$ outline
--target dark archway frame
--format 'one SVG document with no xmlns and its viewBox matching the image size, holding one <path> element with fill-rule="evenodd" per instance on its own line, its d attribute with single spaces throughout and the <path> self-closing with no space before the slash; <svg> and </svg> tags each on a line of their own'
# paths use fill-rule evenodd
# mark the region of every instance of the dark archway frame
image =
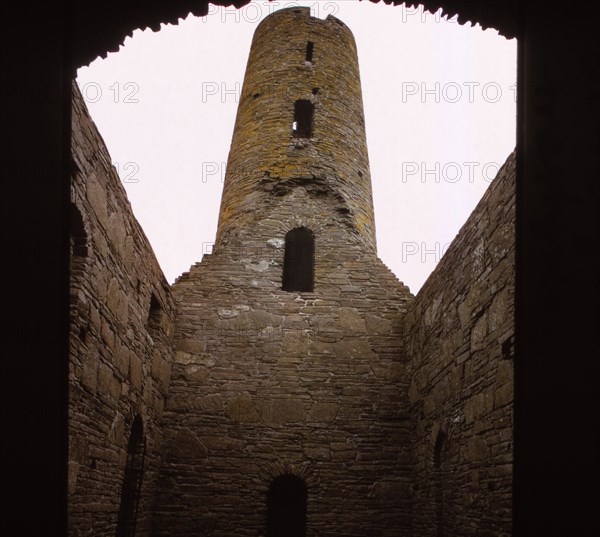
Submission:
<svg viewBox="0 0 600 537">
<path fill-rule="evenodd" d="M 307 532 L 307 512 L 308 490 L 306 482 L 301 478 L 293 474 L 281 474 L 271 482 L 267 494 L 267 508 L 266 537 L 305 537 Z"/>
<path fill-rule="evenodd" d="M 597 315 L 582 313 L 600 302 L 599 267 L 594 250 L 600 242 L 597 182 L 599 74 L 595 61 L 595 16 L 583 1 L 552 5 L 538 1 L 423 1 L 424 6 L 434 12 L 441 7 L 448 15 L 497 29 L 504 37 L 519 37 L 517 169 L 517 265 L 515 363 L 516 380 L 514 536 L 562 534 L 594 535 L 599 526 L 595 514 L 596 498 L 573 484 L 576 475 L 595 481 L 600 480 L 598 449 L 600 442 L 595 410 L 600 361 L 591 358 L 587 348 L 596 348 Z M 22 2 L 4 6 L 3 49 L 5 53 L 4 124 L 9 134 L 3 145 L 4 199 L 18 202 L 3 207 L 8 282 L 23 282 L 13 300 L 5 301 L 3 325 L 9 336 L 4 341 L 5 366 L 15 392 L 7 391 L 5 428 L 15 440 L 9 471 L 11 493 L 5 512 L 22 534 L 66 534 L 66 496 L 66 484 L 68 344 L 69 155 L 70 81 L 77 68 L 117 47 L 135 28 L 159 28 L 161 22 L 173 23 L 190 13 L 205 15 L 209 4 L 203 0 L 181 0 L 173 2 L 44 3 L 32 6 Z M 213 4 L 242 6 L 249 2 L 215 0 Z M 37 516 L 19 516 L 21 505 Z M 24 378 L 29 396 L 19 394 Z M 549 444 L 548 431 L 558 431 Z"/>
</svg>

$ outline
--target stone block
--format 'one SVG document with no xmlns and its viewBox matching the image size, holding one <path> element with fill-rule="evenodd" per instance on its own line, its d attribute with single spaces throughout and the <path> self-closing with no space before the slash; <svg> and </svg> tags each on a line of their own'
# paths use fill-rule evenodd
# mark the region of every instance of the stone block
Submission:
<svg viewBox="0 0 600 537">
<path fill-rule="evenodd" d="M 70 460 L 68 463 L 68 472 L 67 491 L 69 496 L 75 493 L 76 489 L 78 473 L 79 473 L 79 464 Z"/>
<path fill-rule="evenodd" d="M 341 307 L 339 311 L 339 317 L 341 326 L 344 333 L 349 334 L 359 334 L 367 332 L 365 321 L 357 310 L 357 309 L 349 307 Z"/>
<path fill-rule="evenodd" d="M 191 408 L 199 410 L 203 412 L 211 413 L 218 413 L 222 412 L 224 407 L 223 402 L 223 398 L 219 393 L 214 395 L 198 396 L 195 397 L 191 396 L 183 397 L 187 400 L 185 405 L 180 408 Z"/>
<path fill-rule="evenodd" d="M 207 456 L 207 448 L 190 429 L 185 428 L 178 431 L 173 441 L 170 445 L 167 454 L 171 457 L 175 457 L 184 461 L 189 459 L 204 458 Z"/>
<path fill-rule="evenodd" d="M 284 424 L 304 422 L 306 418 L 306 413 L 304 403 L 298 399 L 288 397 L 286 398 L 276 398 L 264 401 L 259 404 L 259 410 L 261 421 L 265 423 Z"/>
<path fill-rule="evenodd" d="M 119 282 L 116 277 L 112 277 L 109 283 L 106 300 L 106 305 L 113 315 L 114 317 L 119 318 L 120 301 L 121 297 L 120 288 Z"/>
<path fill-rule="evenodd" d="M 257 331 L 267 328 L 271 328 L 280 326 L 281 322 L 281 318 L 263 310 L 252 310 L 246 313 L 249 322 L 252 327 Z"/>
<path fill-rule="evenodd" d="M 91 354 L 87 357 L 83 367 L 81 377 L 81 382 L 83 386 L 93 394 L 97 393 L 96 392 L 98 379 L 98 358 L 96 354 Z"/>
<path fill-rule="evenodd" d="M 174 357 L 174 363 L 179 364 L 186 365 L 198 363 L 197 355 L 188 352 L 176 351 Z"/>
<path fill-rule="evenodd" d="M 383 362 L 381 363 L 373 363 L 371 368 L 373 372 L 376 377 L 392 381 L 396 381 L 405 378 L 406 368 L 404 364 L 392 362 L 387 363 Z"/>
<path fill-rule="evenodd" d="M 435 410 L 436 409 L 436 405 L 435 398 L 432 396 L 427 396 L 423 401 L 423 414 L 424 416 L 428 416 L 432 414 Z"/>
<path fill-rule="evenodd" d="M 300 315 L 296 313 L 292 313 L 283 316 L 282 326 L 283 330 L 304 330 L 308 328 L 308 317 L 305 315 Z"/>
<path fill-rule="evenodd" d="M 228 436 L 204 436 L 203 441 L 204 445 L 211 451 L 226 451 L 241 452 L 246 447 L 247 443 L 241 439 Z"/>
<path fill-rule="evenodd" d="M 113 328 L 111 324 L 107 320 L 103 320 L 101 327 L 101 333 L 102 339 L 106 345 L 107 349 L 113 349 L 114 345 L 115 336 Z"/>
<path fill-rule="evenodd" d="M 487 335 L 488 331 L 488 322 L 487 315 L 485 312 L 476 322 L 471 332 L 471 351 L 475 351 L 483 349 L 485 345 L 485 339 Z"/>
<path fill-rule="evenodd" d="M 146 404 L 147 408 L 151 408 L 154 401 L 154 391 L 153 380 L 151 376 L 145 376 L 143 379 L 143 390 L 142 388 L 144 403 Z"/>
<path fill-rule="evenodd" d="M 333 344 L 335 353 L 338 359 L 349 359 L 356 358 L 369 359 L 373 357 L 373 353 L 367 340 L 363 338 L 351 337 L 345 337 L 344 339 Z"/>
<path fill-rule="evenodd" d="M 140 358 L 133 353 L 130 354 L 129 373 L 129 380 L 133 386 L 139 390 L 142 384 L 142 363 Z"/>
<path fill-rule="evenodd" d="M 332 356 L 335 355 L 334 345 L 330 342 L 314 341 L 310 341 L 309 347 L 309 351 L 310 355 L 320 355 L 320 354 Z"/>
<path fill-rule="evenodd" d="M 513 363 L 509 360 L 499 360 L 495 380 L 497 384 L 502 384 L 506 382 L 512 382 L 514 374 L 513 373 Z"/>
<path fill-rule="evenodd" d="M 111 368 L 100 360 L 98 363 L 98 383 L 97 387 L 100 392 L 108 396 L 111 392 L 111 386 L 113 375 Z"/>
<path fill-rule="evenodd" d="M 308 333 L 304 331 L 293 330 L 291 331 L 284 331 L 283 338 L 283 342 L 282 355 L 301 356 L 308 354 L 309 344 L 309 340 Z"/>
<path fill-rule="evenodd" d="M 479 462 L 486 459 L 490 456 L 490 451 L 485 439 L 479 436 L 474 436 L 468 440 L 467 454 L 470 461 Z"/>
<path fill-rule="evenodd" d="M 186 353 L 196 353 L 200 354 L 206 352 L 206 342 L 194 339 L 182 339 L 177 341 L 175 347 L 176 351 L 182 351 Z"/>
<path fill-rule="evenodd" d="M 155 411 L 156 415 L 156 419 L 160 422 L 162 418 L 163 413 L 164 409 L 164 398 L 161 396 L 155 396 L 154 398 L 153 407 Z"/>
<path fill-rule="evenodd" d="M 109 394 L 114 400 L 118 400 L 120 397 L 122 389 L 121 388 L 122 384 L 120 380 L 113 373 L 111 376 L 109 386 Z"/>
<path fill-rule="evenodd" d="M 366 327 L 369 333 L 373 335 L 388 335 L 392 333 L 392 324 L 389 320 L 379 316 L 372 314 L 365 314 L 365 321 Z"/>
<path fill-rule="evenodd" d="M 311 321 L 311 326 L 315 331 L 318 338 L 322 341 L 336 341 L 342 338 L 340 323 L 335 317 L 326 315 L 316 315 Z"/>
<path fill-rule="evenodd" d="M 108 440 L 110 444 L 117 445 L 124 445 L 125 424 L 123 416 L 119 413 L 117 413 L 111 425 L 110 431 L 108 436 Z"/>
<path fill-rule="evenodd" d="M 129 356 L 130 352 L 128 348 L 120 343 L 120 341 L 117 337 L 115 340 L 115 345 L 113 353 L 113 362 L 117 370 L 122 377 L 126 377 L 128 375 L 129 367 Z"/>
<path fill-rule="evenodd" d="M 471 305 L 469 299 L 463 299 L 459 304 L 457 308 L 457 312 L 459 321 L 462 329 L 468 328 L 470 326 L 471 314 Z"/>
<path fill-rule="evenodd" d="M 338 413 L 340 407 L 339 403 L 331 402 L 318 401 L 313 403 L 308 416 L 308 421 L 330 423 L 334 421 Z"/>
<path fill-rule="evenodd" d="M 494 408 L 500 408 L 504 406 L 513 402 L 514 392 L 512 383 L 506 382 L 497 388 L 496 388 L 494 396 Z"/>
<path fill-rule="evenodd" d="M 316 462 L 321 461 L 327 461 L 331 459 L 331 451 L 327 447 L 321 446 L 304 446 L 304 455 L 308 460 Z"/>
<path fill-rule="evenodd" d="M 107 197 L 105 187 L 97 180 L 90 180 L 89 177 L 86 186 L 86 191 L 88 200 L 101 223 L 106 224 L 108 220 Z"/>
<path fill-rule="evenodd" d="M 374 482 L 370 488 L 368 496 L 374 498 L 381 500 L 391 500 L 396 501 L 400 498 L 405 498 L 410 497 L 412 492 L 409 484 L 402 481 L 382 480 Z"/>
<path fill-rule="evenodd" d="M 228 418 L 234 422 L 247 423 L 254 423 L 259 421 L 259 415 L 251 397 L 248 393 L 245 393 L 228 401 L 225 405 L 225 413 Z"/>
<path fill-rule="evenodd" d="M 161 362 L 160 373 L 158 378 L 165 387 L 169 386 L 171 375 L 171 367 L 170 363 L 166 360 L 162 359 Z"/>
<path fill-rule="evenodd" d="M 185 373 L 188 378 L 196 382 L 201 383 L 205 383 L 209 376 L 209 371 L 206 367 L 195 365 L 188 365 L 185 369 Z"/>
</svg>

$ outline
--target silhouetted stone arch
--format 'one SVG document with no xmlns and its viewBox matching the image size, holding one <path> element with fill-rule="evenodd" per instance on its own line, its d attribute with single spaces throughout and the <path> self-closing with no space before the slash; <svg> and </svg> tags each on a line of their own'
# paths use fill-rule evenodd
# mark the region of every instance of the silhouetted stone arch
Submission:
<svg viewBox="0 0 600 537">
<path fill-rule="evenodd" d="M 285 240 L 285 247 L 284 262 L 282 284 L 282 289 L 286 291 L 313 291 L 314 287 L 314 250 L 315 248 L 313 232 L 306 228 L 300 227 L 292 230 L 287 233 Z"/>
<path fill-rule="evenodd" d="M 117 524 L 116 537 L 133 537 L 135 534 L 144 466 L 145 452 L 145 439 L 142 419 L 138 414 L 133 422 L 130 434 L 127 451 L 127 459 L 121 493 L 120 507 Z"/>
<path fill-rule="evenodd" d="M 182 0 L 176 3 L 146 3 L 143 9 L 122 9 L 116 17 L 114 10 L 99 11 L 92 17 L 87 17 L 81 13 L 75 12 L 74 24 L 77 31 L 73 37 L 74 43 L 72 54 L 73 63 L 77 68 L 88 64 L 98 56 L 105 58 L 108 52 L 117 52 L 127 36 L 136 30 L 150 28 L 154 31 L 159 31 L 162 24 L 177 24 L 180 18 L 184 18 L 191 14 L 195 16 L 203 16 L 209 13 L 209 0 Z M 509 39 L 517 36 L 519 19 L 516 0 L 507 0 L 498 2 L 478 4 L 468 0 L 424 0 L 419 3 L 434 14 L 441 7 L 444 14 L 451 18 L 458 14 L 457 21 L 461 24 L 472 24 L 479 23 L 483 30 L 492 27 L 498 30 L 500 34 Z M 210 4 L 225 6 L 232 5 L 239 8 L 251 2 L 249 0 L 212 0 Z M 398 5 L 396 9 L 404 9 L 403 5 Z M 127 7 L 128 1 L 120 4 Z M 384 0 L 388 5 L 392 0 Z"/>
<path fill-rule="evenodd" d="M 304 480 L 297 476 L 290 474 L 285 474 L 273 479 L 267 494 L 267 537 L 305 537 L 306 531 L 307 486 Z"/>
</svg>

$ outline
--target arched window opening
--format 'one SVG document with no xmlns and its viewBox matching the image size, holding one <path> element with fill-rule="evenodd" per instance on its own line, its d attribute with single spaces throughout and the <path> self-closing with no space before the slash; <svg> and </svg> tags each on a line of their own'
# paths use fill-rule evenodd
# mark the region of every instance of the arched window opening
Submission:
<svg viewBox="0 0 600 537">
<path fill-rule="evenodd" d="M 162 308 L 160 303 L 155 294 L 153 293 L 151 296 L 149 312 L 147 322 L 147 326 L 149 331 L 151 335 L 157 334 L 161 323 L 162 315 Z"/>
<path fill-rule="evenodd" d="M 305 482 L 299 477 L 292 475 L 282 475 L 273 480 L 267 494 L 267 537 L 305 537 L 306 530 L 307 488 Z"/>
<path fill-rule="evenodd" d="M 439 431 L 436 440 L 434 448 L 433 465 L 433 476 L 435 511 L 436 537 L 444 537 L 444 486 L 443 463 L 443 458 L 445 454 L 446 436 L 445 432 Z"/>
<path fill-rule="evenodd" d="M 295 102 L 294 111 L 293 132 L 293 136 L 297 138 L 312 138 L 314 106 L 313 103 L 308 100 L 302 99 Z"/>
<path fill-rule="evenodd" d="M 313 291 L 314 285 L 314 237 L 311 231 L 306 228 L 302 227 L 291 230 L 287 234 L 285 240 L 284 267 L 283 268 L 282 289 L 286 291 L 294 291 L 309 292 Z"/>
<path fill-rule="evenodd" d="M 141 492 L 142 479 L 145 455 L 145 442 L 142 418 L 138 415 L 133 422 L 127 449 L 127 458 L 121 493 L 121 498 L 120 507 L 117 524 L 116 537 L 135 537 L 137 517 Z"/>
<path fill-rule="evenodd" d="M 70 204 L 70 237 L 71 257 L 76 258 L 78 257 L 83 258 L 87 257 L 88 250 L 87 249 L 87 235 L 85 231 L 83 218 L 77 206 L 72 201 Z"/>
</svg>

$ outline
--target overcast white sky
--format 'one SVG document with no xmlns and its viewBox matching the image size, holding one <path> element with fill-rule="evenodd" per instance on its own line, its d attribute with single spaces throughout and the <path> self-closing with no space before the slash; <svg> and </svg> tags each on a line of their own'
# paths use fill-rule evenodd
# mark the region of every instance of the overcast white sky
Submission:
<svg viewBox="0 0 600 537">
<path fill-rule="evenodd" d="M 357 39 L 374 199 L 379 257 L 416 294 L 516 144 L 516 41 L 499 36 L 496 31 L 466 26 L 411 8 L 355 0 L 279 2 L 256 0 L 241 10 L 212 7 L 207 18 L 188 17 L 175 25 L 162 26 L 159 32 L 137 30 L 120 51 L 79 70 L 77 80 L 93 118 L 104 139 L 126 189 L 135 214 L 148 237 L 169 283 L 210 251 L 215 235 L 225 166 L 252 36 L 257 24 L 273 10 L 296 5 L 311 6 L 313 16 L 335 15 L 348 25 Z"/>
</svg>

